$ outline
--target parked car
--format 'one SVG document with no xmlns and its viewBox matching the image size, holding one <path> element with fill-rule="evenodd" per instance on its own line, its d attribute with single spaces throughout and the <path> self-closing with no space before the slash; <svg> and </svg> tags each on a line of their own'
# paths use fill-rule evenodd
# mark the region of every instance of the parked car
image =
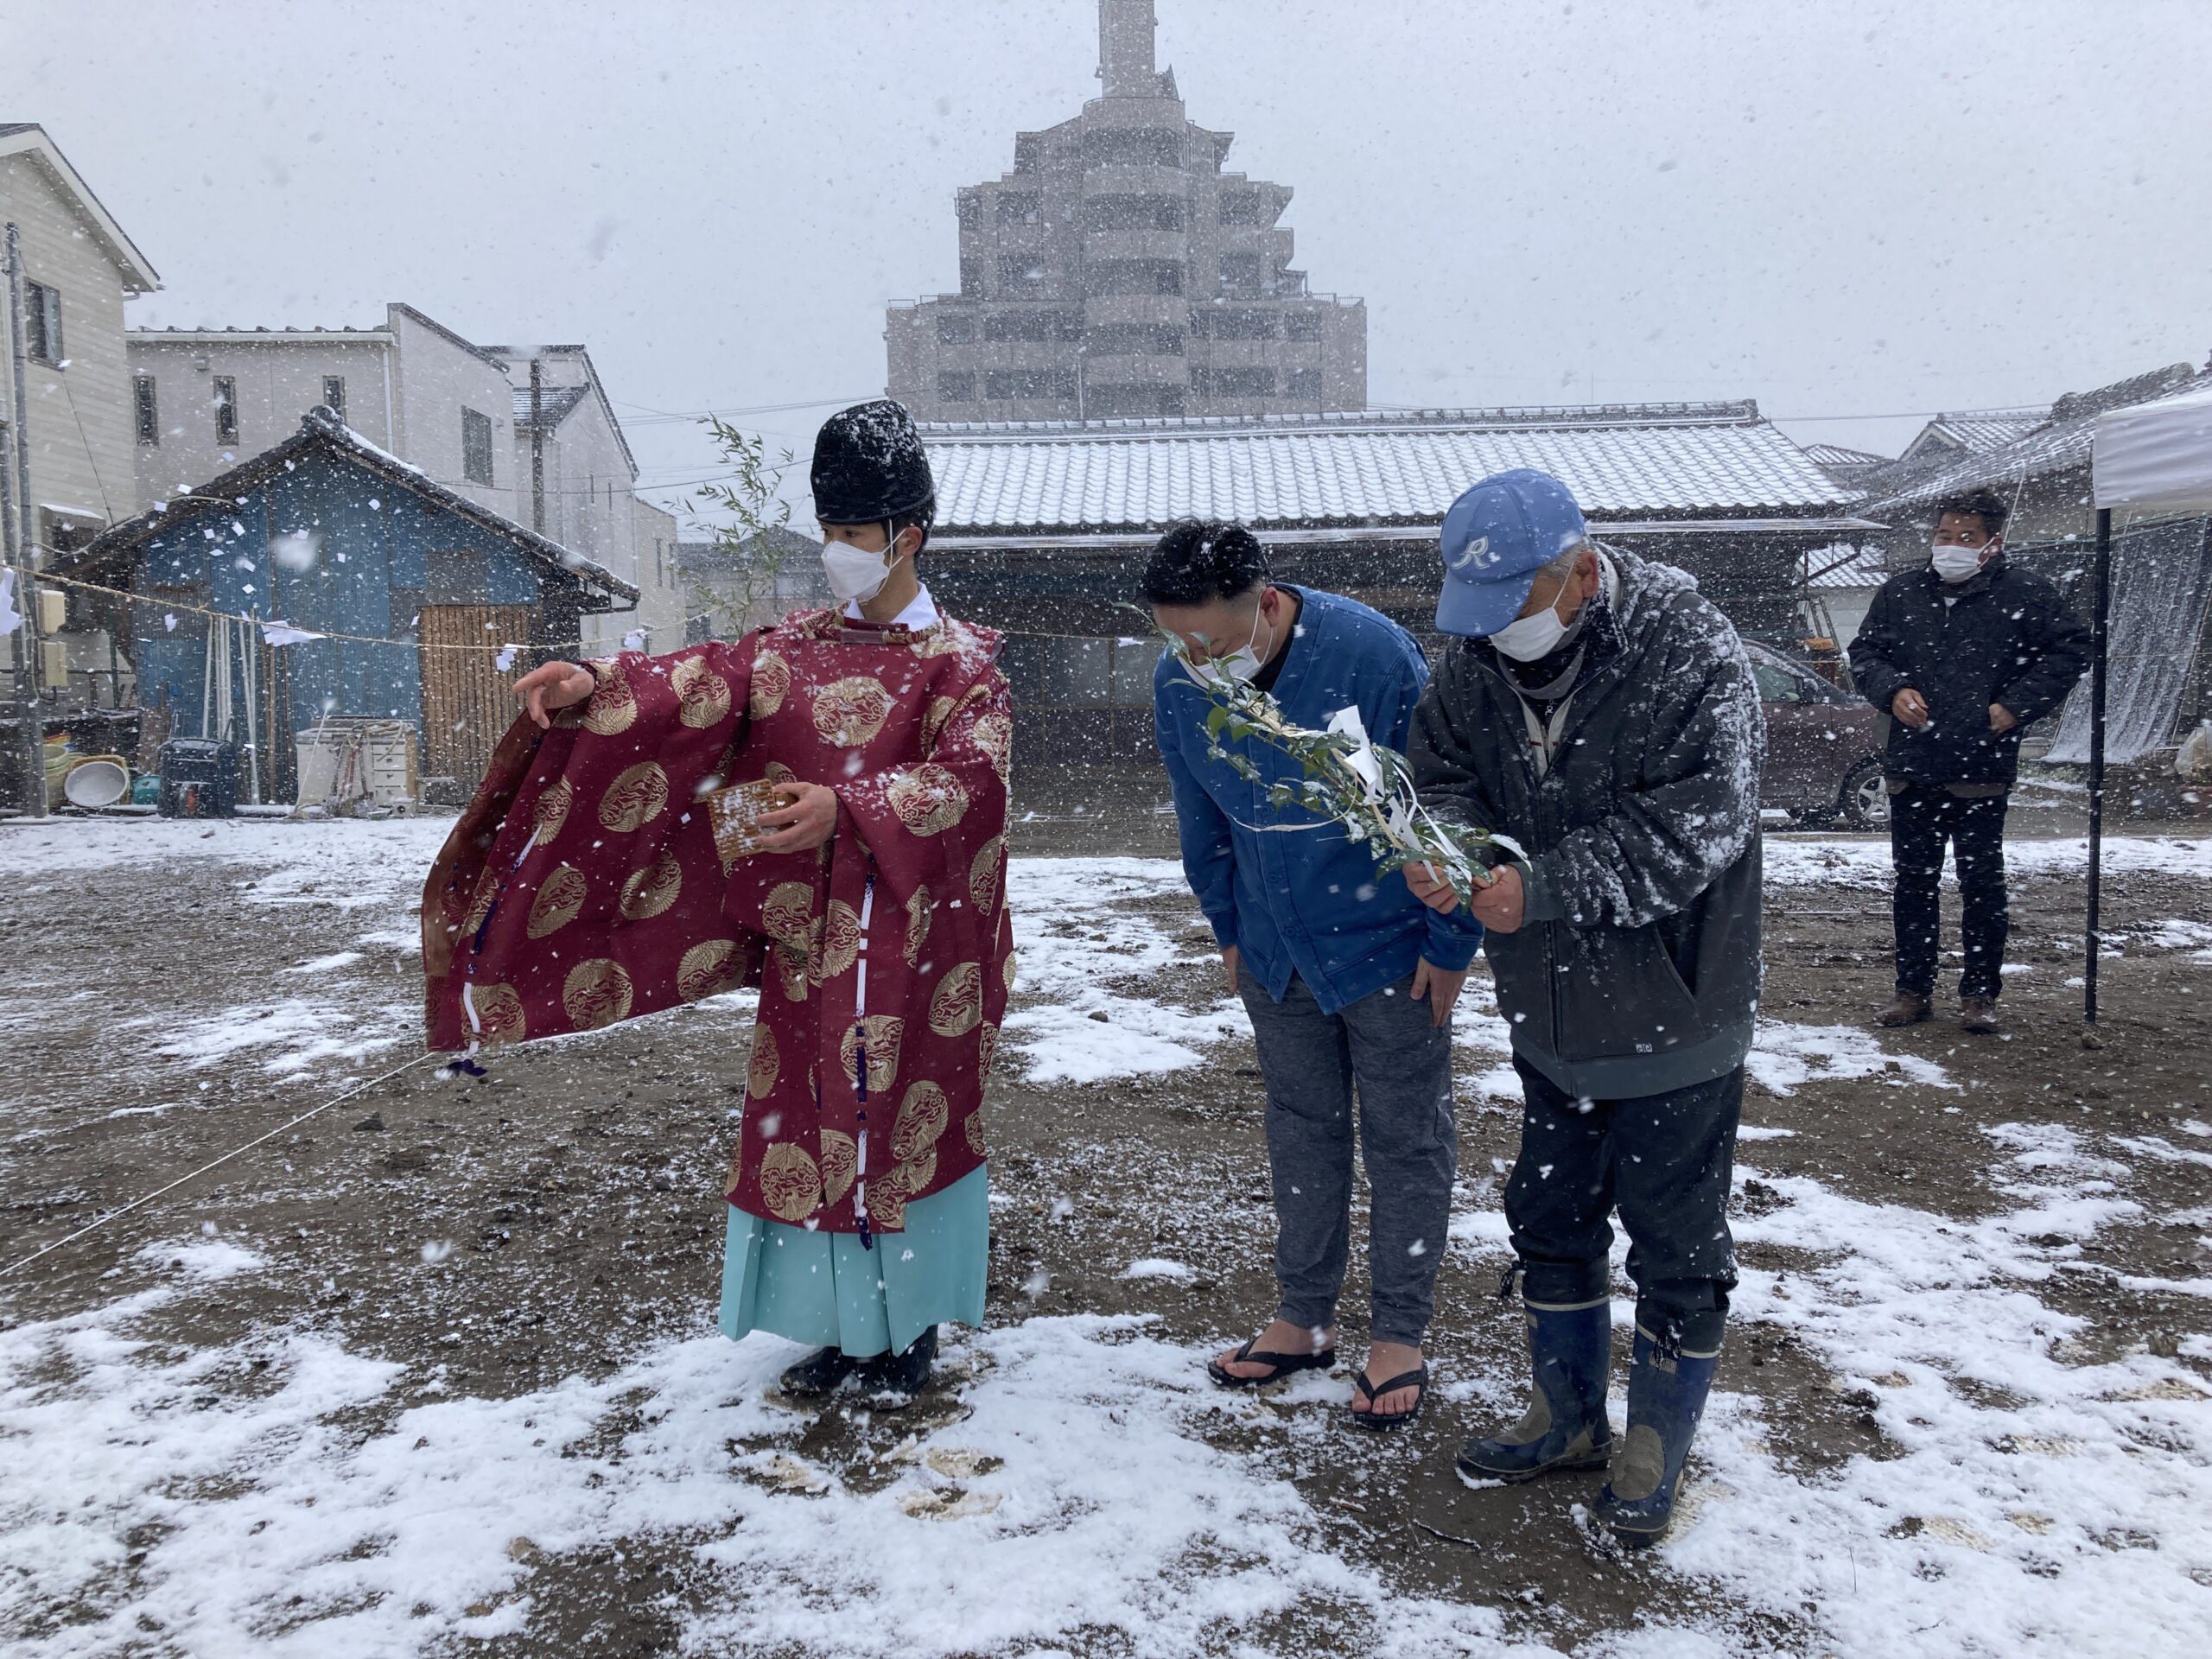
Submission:
<svg viewBox="0 0 2212 1659">
<path fill-rule="evenodd" d="M 1746 642 L 1763 701 L 1767 727 L 1767 756 L 1761 791 L 1762 809 L 1779 809 L 1802 819 L 1840 820 L 1848 828 L 1865 830 L 1886 827 L 1890 804 L 1879 765 L 1883 745 L 1877 712 L 1860 697 L 1823 679 L 1813 668 L 1755 643 Z"/>
</svg>

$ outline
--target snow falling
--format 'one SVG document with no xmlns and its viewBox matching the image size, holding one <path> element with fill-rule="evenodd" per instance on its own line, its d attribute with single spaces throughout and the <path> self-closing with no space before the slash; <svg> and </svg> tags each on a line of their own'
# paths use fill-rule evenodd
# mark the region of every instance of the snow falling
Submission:
<svg viewBox="0 0 2212 1659">
<path fill-rule="evenodd" d="M 1165 1164 L 1109 1179 L 1077 1163 L 994 1178 L 995 1224 L 1011 1243 L 986 1329 L 947 1333 L 942 1395 L 906 1414 L 792 1411 L 771 1386 L 798 1350 L 766 1336 L 727 1343 L 696 1300 L 512 1389 L 462 1370 L 478 1313 L 426 1354 L 394 1352 L 344 1293 L 353 1267 L 455 1286 L 487 1248 L 425 1186 L 376 1262 L 323 1264 L 314 1211 L 261 1207 L 289 1190 L 361 1204 L 343 1173 L 292 1141 L 79 1249 L 111 1265 L 55 1296 L 28 1272 L 6 1280 L 0 1383 L 0 1630 L 40 1654 L 424 1652 L 558 1627 L 563 1579 L 635 1553 L 684 1584 L 663 1625 L 686 1650 L 949 1656 L 981 1651 L 1267 1652 L 1280 1620 L 1392 1653 L 1481 1655 L 1549 1646 L 1535 1601 L 1414 1529 L 1471 1574 L 1459 1594 L 1402 1582 L 1363 1538 L 1385 1489 L 1433 1485 L 1447 1441 L 1387 1458 L 1343 1441 L 1348 1373 L 1306 1376 L 1258 1398 L 1212 1389 L 1202 1361 L 1248 1309 L 1187 1316 L 1222 1276 L 1264 1264 L 1263 1191 L 1230 1200 L 1224 1234 Z M 1608 1557 L 1557 1494 L 1529 1522 L 1587 1571 L 1685 1592 L 1604 1637 L 1605 1653 L 1738 1652 L 1778 1627 L 1840 1653 L 2178 1652 L 2198 1630 L 2212 1554 L 2202 1469 L 2212 1433 L 2212 1277 L 2104 1268 L 2127 1229 L 2212 1227 L 2164 1178 L 2212 1166 L 2212 1124 L 2190 1115 L 2166 1131 L 1993 1116 L 1964 1058 L 1778 1011 L 1761 1026 L 1736 1182 L 1743 1278 L 1729 1349 L 1675 1535 L 1647 1563 Z M 156 989 L 145 1013 L 105 1027 L 139 1123 L 209 1125 L 222 1145 L 269 1126 L 260 1097 L 307 1104 L 406 1057 L 413 1042 L 410 900 L 443 823 L 398 821 L 297 826 L 92 823 L 10 831 L 0 857 L 32 901 L 87 882 L 181 884 L 230 904 L 268 958 L 236 1003 L 194 1006 L 190 987 Z M 1017 858 L 1010 876 L 1024 975 L 1001 1062 L 1020 1091 L 1197 1104 L 1232 1087 L 1249 1032 L 1170 861 Z M 1854 1087 L 1936 1116 L 1987 1173 L 1978 1203 L 1874 1198 L 1815 1170 L 1809 1146 Z M 1878 874 L 1875 846 L 1805 839 L 1770 842 L 1770 876 L 1784 906 L 1852 894 Z M 1478 977 L 1458 1022 L 1463 1117 L 1518 1110 L 1504 1029 Z M 1446 1268 L 1484 1284 L 1507 1260 L 1493 1170 L 1463 1168 Z M 2090 1283 L 2180 1301 L 2198 1316 L 2119 1341 L 2069 1294 Z M 44 1148 L 84 1133 L 47 1111 L 16 1119 L 0 1158 L 12 1192 L 48 1203 Z M 742 1054 L 750 993 L 648 1020 L 649 1038 Z M 1517 1357 L 1503 1341 L 1440 1381 L 1471 1423 L 1519 1399 Z M 2202 880 L 2212 844 L 2118 840 L 2115 868 Z M 712 1174 L 662 1150 L 629 1177 L 678 1209 L 711 1197 Z M 2122 946 L 2188 963 L 2212 934 L 2166 906 Z M 361 1102 L 330 1138 L 381 1151 Z M 1817 1455 L 1797 1432 L 1806 1412 L 1845 1427 Z M 1477 1294 L 1440 1309 L 1441 1325 L 1493 1319 Z M 1450 1506 L 1420 1512 L 1439 1535 L 1479 1524 Z M 1313 1484 L 1347 1458 L 1362 1471 L 1350 1493 Z M 156 1184 L 151 1166 L 103 1188 L 102 1199 Z M 531 1271 L 559 1282 L 573 1255 L 551 1248 Z M 555 1044 L 577 1065 L 616 1033 Z M 2036 844 L 2021 863 L 2064 865 L 2065 843 Z M 433 1097 L 436 1114 L 491 1111 L 465 1096 Z"/>
</svg>

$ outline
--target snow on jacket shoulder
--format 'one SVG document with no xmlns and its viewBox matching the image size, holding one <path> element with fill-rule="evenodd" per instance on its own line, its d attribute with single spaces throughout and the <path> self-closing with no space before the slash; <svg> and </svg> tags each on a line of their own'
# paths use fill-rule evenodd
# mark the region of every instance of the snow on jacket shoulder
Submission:
<svg viewBox="0 0 2212 1659">
<path fill-rule="evenodd" d="M 1416 711 L 1410 754 L 1423 800 L 1435 811 L 1511 836 L 1525 850 L 1526 922 L 1517 932 L 1485 938 L 1515 1049 L 1570 1093 L 1603 1098 L 1637 1097 L 1705 1081 L 1735 1069 L 1749 1049 L 1759 985 L 1760 851 L 1758 810 L 1765 734 L 1757 684 L 1736 630 L 1683 571 L 1606 548 L 1621 579 L 1611 619 L 1618 646 L 1572 696 L 1549 765 L 1540 776 L 1530 753 L 1524 705 L 1486 645 L 1471 641 L 1446 655 Z"/>
<path fill-rule="evenodd" d="M 2001 554 L 1978 575 L 1954 587 L 1926 567 L 1894 575 L 1878 590 L 1849 652 L 1855 682 L 1871 703 L 1887 717 L 1899 690 L 1917 690 L 1929 708 L 1929 721 L 1916 729 L 1891 718 L 1883 764 L 1889 775 L 1926 784 L 2011 784 L 2017 776 L 2019 746 L 2027 725 L 2056 708 L 2088 664 L 2088 631 L 2071 613 L 2057 587 L 2044 577 L 2009 564 Z M 1992 728 L 1988 710 L 1996 703 L 2011 710 L 2018 723 L 2001 734 Z"/>
</svg>

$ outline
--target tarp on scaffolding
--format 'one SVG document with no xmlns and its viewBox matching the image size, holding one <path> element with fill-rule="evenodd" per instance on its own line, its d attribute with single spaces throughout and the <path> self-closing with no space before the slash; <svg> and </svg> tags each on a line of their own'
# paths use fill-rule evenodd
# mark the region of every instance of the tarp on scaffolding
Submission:
<svg viewBox="0 0 2212 1659">
<path fill-rule="evenodd" d="M 2191 518 L 2139 530 L 2114 537 L 2112 557 L 2113 583 L 2109 632 L 2106 758 L 2112 762 L 2127 762 L 2171 742 L 2177 714 L 2193 671 L 2212 594 L 2212 519 Z M 2089 683 L 2086 677 L 2070 695 L 2059 716 L 2057 734 L 2046 759 L 2079 764 L 2089 760 Z"/>
</svg>

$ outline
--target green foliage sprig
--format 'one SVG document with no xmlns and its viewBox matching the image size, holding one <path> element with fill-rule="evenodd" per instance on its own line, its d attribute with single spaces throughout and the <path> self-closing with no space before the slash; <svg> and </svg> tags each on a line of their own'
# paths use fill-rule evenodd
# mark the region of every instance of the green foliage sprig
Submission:
<svg viewBox="0 0 2212 1659">
<path fill-rule="evenodd" d="M 1463 905 L 1491 880 L 1486 855 L 1495 849 L 1518 854 L 1512 842 L 1481 829 L 1440 822 L 1421 804 L 1406 757 L 1368 737 L 1356 708 L 1341 711 L 1326 731 L 1305 728 L 1289 722 L 1275 698 L 1250 682 L 1193 659 L 1180 636 L 1154 627 L 1210 704 L 1204 720 L 1209 758 L 1224 762 L 1245 780 L 1266 787 L 1268 804 L 1279 810 L 1298 806 L 1344 827 L 1351 839 L 1367 843 L 1381 874 L 1425 863 L 1450 885 Z M 1244 739 L 1272 749 L 1297 765 L 1300 777 L 1269 782 L 1249 755 L 1228 745 Z"/>
<path fill-rule="evenodd" d="M 770 461 L 763 437 L 746 433 L 722 418 L 710 414 L 702 422 L 730 470 L 726 477 L 711 480 L 693 492 L 711 515 L 715 543 L 738 575 L 733 588 L 696 577 L 688 583 L 687 612 L 690 617 L 705 620 L 709 638 L 734 639 L 761 620 L 773 620 L 772 602 L 785 554 L 782 542 L 771 533 L 788 526 L 792 504 L 779 495 L 780 476 L 796 463 L 788 448 Z"/>
</svg>

